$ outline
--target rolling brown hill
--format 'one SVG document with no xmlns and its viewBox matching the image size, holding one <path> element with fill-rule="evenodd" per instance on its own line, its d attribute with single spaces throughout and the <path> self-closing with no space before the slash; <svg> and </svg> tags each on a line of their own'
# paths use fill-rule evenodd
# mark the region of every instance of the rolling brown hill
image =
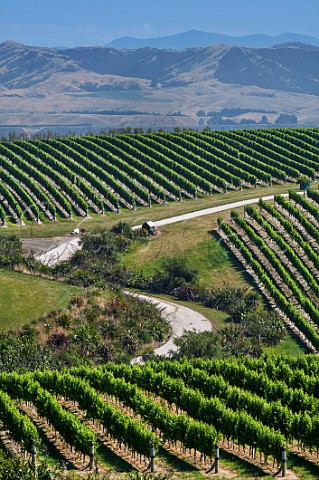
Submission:
<svg viewBox="0 0 319 480">
<path fill-rule="evenodd" d="M 155 117 L 165 116 L 165 120 L 157 118 L 157 126 L 198 126 L 196 113 L 200 110 L 216 112 L 226 108 L 237 108 L 253 112 L 269 112 L 271 121 L 281 113 L 297 114 L 302 123 L 317 124 L 319 117 L 319 48 L 301 43 L 284 44 L 268 48 L 257 49 L 225 45 L 179 50 L 161 50 L 149 47 L 131 50 L 108 47 L 80 47 L 62 50 L 49 48 L 31 47 L 10 41 L 0 44 L 0 124 L 9 126 L 22 125 L 32 128 L 38 125 L 102 125 L 125 124 L 152 123 Z M 260 120 L 260 115 L 251 115 L 252 120 Z M 146 114 L 153 119 L 140 119 Z M 108 120 L 109 115 L 113 116 L 113 121 Z M 36 122 L 32 115 L 37 115 Z"/>
</svg>

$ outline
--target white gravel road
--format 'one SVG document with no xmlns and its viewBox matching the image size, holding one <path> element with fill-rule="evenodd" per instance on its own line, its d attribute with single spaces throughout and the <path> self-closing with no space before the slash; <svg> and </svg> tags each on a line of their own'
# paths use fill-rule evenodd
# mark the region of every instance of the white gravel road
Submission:
<svg viewBox="0 0 319 480">
<path fill-rule="evenodd" d="M 265 201 L 274 199 L 274 195 L 269 195 L 271 196 L 258 197 L 241 201 L 231 203 L 227 204 L 200 210 L 185 214 L 156 221 L 153 222 L 155 227 L 159 227 L 179 222 L 184 221 L 198 217 L 212 214 L 227 210 L 236 208 L 256 203 L 257 203 L 261 197 Z M 133 226 L 133 230 L 140 229 L 142 225 Z M 285 194 L 281 194 L 281 196 L 288 197 L 289 193 Z"/>
<path fill-rule="evenodd" d="M 168 341 L 154 351 L 158 355 L 166 357 L 170 356 L 171 352 L 177 352 L 178 348 L 174 343 L 173 339 L 181 336 L 187 331 L 194 331 L 198 332 L 211 331 L 212 327 L 210 321 L 201 314 L 187 307 L 168 301 L 146 295 L 134 294 L 126 292 L 139 297 L 155 304 L 165 318 L 169 321 L 172 330 L 172 334 Z M 142 364 L 143 362 L 142 357 L 138 357 L 132 360 L 131 364 Z"/>
<path fill-rule="evenodd" d="M 200 210 L 185 214 L 164 219 L 158 221 L 154 221 L 155 226 L 159 227 L 191 219 L 202 216 L 207 215 L 256 203 L 259 201 L 260 197 L 254 198 L 236 202 Z M 52 266 L 61 261 L 66 260 L 78 249 L 80 248 L 80 238 L 76 237 L 71 239 L 64 243 L 38 256 L 37 259 L 41 262 L 50 266 Z M 273 199 L 274 195 L 261 197 L 265 201 Z M 134 230 L 141 228 L 141 224 L 133 227 Z M 287 194 L 283 194 L 280 196 L 288 196 L 288 192 Z"/>
<path fill-rule="evenodd" d="M 36 257 L 38 261 L 44 264 L 52 267 L 58 263 L 63 261 L 68 260 L 73 253 L 80 248 L 80 238 L 76 237 L 71 239 L 64 243 Z"/>
</svg>

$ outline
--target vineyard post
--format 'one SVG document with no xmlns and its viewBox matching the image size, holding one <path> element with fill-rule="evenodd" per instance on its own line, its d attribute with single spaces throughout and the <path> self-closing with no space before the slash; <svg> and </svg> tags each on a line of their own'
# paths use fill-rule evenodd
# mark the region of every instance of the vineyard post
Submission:
<svg viewBox="0 0 319 480">
<path fill-rule="evenodd" d="M 150 449 L 150 467 L 152 474 L 155 470 L 155 448 L 154 444 L 151 444 Z"/>
<path fill-rule="evenodd" d="M 94 443 L 92 442 L 90 442 L 90 452 L 89 454 L 90 458 L 89 467 L 91 471 L 93 469 L 94 461 L 95 452 L 94 451 Z"/>
<path fill-rule="evenodd" d="M 218 473 L 219 471 L 219 449 L 218 444 L 215 444 L 215 450 L 214 454 L 215 458 L 215 473 Z"/>
<path fill-rule="evenodd" d="M 31 461 L 33 465 L 36 465 L 36 447 L 34 439 L 32 439 L 31 446 Z"/>
<path fill-rule="evenodd" d="M 286 449 L 284 446 L 282 449 L 282 477 L 285 477 L 286 475 L 287 458 L 287 454 Z"/>
</svg>

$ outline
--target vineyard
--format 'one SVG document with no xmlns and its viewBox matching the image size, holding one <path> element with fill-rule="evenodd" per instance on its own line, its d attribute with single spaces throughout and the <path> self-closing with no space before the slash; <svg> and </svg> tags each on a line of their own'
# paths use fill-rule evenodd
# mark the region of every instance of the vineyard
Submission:
<svg viewBox="0 0 319 480">
<path fill-rule="evenodd" d="M 245 208 L 244 218 L 236 211 L 231 211 L 231 224 L 219 220 L 219 233 L 228 246 L 249 272 L 274 309 L 278 311 L 295 335 L 299 337 L 312 352 L 319 353 L 319 347 L 319 191 L 308 189 L 306 197 L 290 190 L 289 197 L 275 196 L 274 205 L 260 200 L 258 209 L 249 206 Z"/>
<path fill-rule="evenodd" d="M 315 354 L 296 358 L 184 360 L 151 362 L 141 367 L 108 363 L 99 368 L 83 367 L 66 369 L 62 371 L 0 372 L 0 443 L 13 456 L 31 458 L 44 451 L 53 463 L 61 462 L 83 473 L 97 468 L 102 473 L 114 467 L 113 462 L 127 470 L 150 471 L 155 450 L 155 471 L 170 475 L 176 470 L 176 465 L 191 465 L 203 475 L 214 473 L 220 452 L 220 464 L 227 478 L 232 478 L 232 472 L 224 458 L 236 457 L 257 468 L 260 475 L 274 475 L 282 465 L 284 446 L 289 452 L 288 473 L 291 479 L 296 478 L 293 466 L 301 461 L 319 476 L 319 191 L 309 188 L 302 195 L 291 190 L 288 197 L 275 196 L 273 204 L 260 200 L 257 207 L 246 206 L 243 214 L 235 210 L 231 211 L 229 223 L 219 218 L 218 234 L 227 247 L 244 266 L 272 307 L 309 351 Z M 89 136 L 0 143 L 0 223 L 46 222 L 144 207 L 225 192 L 291 182 L 307 182 L 319 177 L 319 129 L 274 129 L 270 130 L 214 132 L 210 131 Z"/>
<path fill-rule="evenodd" d="M 20 224 L 26 221 L 51 221 L 75 216 L 84 217 L 90 214 L 102 214 L 107 211 L 118 212 L 124 208 L 133 210 L 137 206 L 150 206 L 153 202 L 162 204 L 168 201 L 180 201 L 184 198 L 193 198 L 231 190 L 297 181 L 303 176 L 313 180 L 319 173 L 318 161 L 319 129 L 273 129 L 269 130 L 214 132 L 210 131 L 92 136 L 8 142 L 0 142 L 0 219 L 2 223 L 9 221 Z"/>
<path fill-rule="evenodd" d="M 50 371 L 27 373 L 0 373 L 0 403 L 1 441 L 11 453 L 16 455 L 29 454 L 33 449 L 54 444 L 61 457 L 79 470 L 89 470 L 98 457 L 101 473 L 107 468 L 99 453 L 103 448 L 111 449 L 117 456 L 125 458 L 129 467 L 145 472 L 149 467 L 151 446 L 155 448 L 157 472 L 172 472 L 168 459 L 172 456 L 191 463 L 204 474 L 212 471 L 216 443 L 220 449 L 221 466 L 224 452 L 244 458 L 268 474 L 275 474 L 281 463 L 282 447 L 288 447 L 290 458 L 302 458 L 311 465 L 318 465 L 319 433 L 319 357 L 310 355 L 296 358 L 248 359 L 208 360 L 166 361 L 139 366 L 107 364 L 100 368 L 79 367 L 62 372 Z"/>
</svg>

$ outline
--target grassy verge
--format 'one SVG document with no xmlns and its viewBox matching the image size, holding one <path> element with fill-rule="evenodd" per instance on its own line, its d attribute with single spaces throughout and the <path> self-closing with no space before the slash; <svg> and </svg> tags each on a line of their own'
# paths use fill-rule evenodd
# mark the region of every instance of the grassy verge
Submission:
<svg viewBox="0 0 319 480">
<path fill-rule="evenodd" d="M 243 479 L 264 478 L 264 480 L 269 480 L 274 477 L 268 475 L 260 468 L 258 466 L 248 462 L 248 461 L 222 449 L 220 449 L 220 457 L 222 465 L 236 473 L 239 476 L 234 477 L 238 480 Z"/>
<path fill-rule="evenodd" d="M 157 236 L 146 242 L 135 244 L 123 259 L 124 264 L 132 269 L 143 270 L 146 274 L 153 275 L 159 269 L 164 258 L 178 255 L 187 258 L 191 266 L 199 270 L 199 286 L 213 287 L 225 284 L 250 288 L 247 275 L 242 266 L 232 258 L 219 239 L 215 231 L 218 216 L 222 216 L 228 220 L 230 211 L 196 218 L 163 227 Z"/>
<path fill-rule="evenodd" d="M 316 464 L 301 457 L 293 453 L 289 453 L 287 465 L 297 474 L 300 480 L 318 480 L 319 476 L 319 466 Z"/>
<path fill-rule="evenodd" d="M 288 333 L 285 338 L 281 341 L 279 345 L 275 347 L 266 347 L 264 350 L 266 355 L 279 355 L 298 356 L 309 352 L 297 339 L 293 337 Z"/>
<path fill-rule="evenodd" d="M 83 291 L 80 288 L 44 279 L 11 271 L 0 270 L 0 312 L 1 330 L 4 331 L 27 324 L 54 309 L 65 307 L 71 298 L 78 295 Z"/>
</svg>

